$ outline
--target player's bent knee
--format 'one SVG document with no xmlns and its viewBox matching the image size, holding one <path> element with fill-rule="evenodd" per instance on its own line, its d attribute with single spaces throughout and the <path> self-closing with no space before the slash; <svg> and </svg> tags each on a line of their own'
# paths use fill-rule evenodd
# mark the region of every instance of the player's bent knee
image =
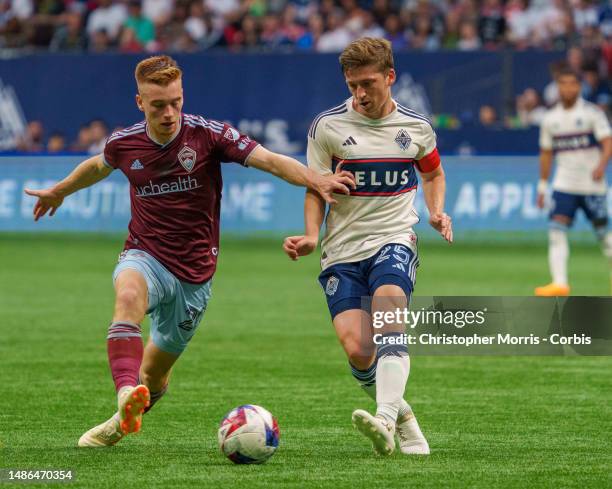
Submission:
<svg viewBox="0 0 612 489">
<path fill-rule="evenodd" d="M 352 337 L 343 341 L 343 346 L 350 364 L 360 370 L 365 370 L 371 365 L 375 357 L 376 351 L 372 338 L 362 341 L 357 338 Z"/>
<path fill-rule="evenodd" d="M 144 317 L 147 305 L 146 292 L 134 287 L 125 286 L 117 290 L 116 294 L 115 309 L 115 313 L 116 319 L 131 320 L 135 322 L 140 322 Z"/>
<path fill-rule="evenodd" d="M 372 304 L 373 315 L 380 311 L 393 311 L 406 308 L 408 300 L 406 294 L 402 288 L 397 285 L 388 284 L 379 286 L 375 291 Z"/>
<path fill-rule="evenodd" d="M 117 291 L 116 296 L 116 303 L 124 308 L 129 309 L 141 308 L 145 304 L 145 300 L 143 292 L 131 287 L 125 287 Z"/>
<path fill-rule="evenodd" d="M 357 350 L 347 354 L 348 360 L 351 365 L 359 370 L 365 370 L 369 368 L 372 364 L 376 356 L 372 354 L 366 354 L 365 352 Z"/>
</svg>

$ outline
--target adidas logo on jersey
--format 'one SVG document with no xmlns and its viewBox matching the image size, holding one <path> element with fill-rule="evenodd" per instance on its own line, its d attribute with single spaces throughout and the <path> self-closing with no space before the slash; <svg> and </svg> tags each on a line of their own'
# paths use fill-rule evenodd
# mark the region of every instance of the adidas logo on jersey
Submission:
<svg viewBox="0 0 612 489">
<path fill-rule="evenodd" d="M 138 160 L 140 159 L 136 159 L 132 164 L 130 167 L 131 170 L 140 170 L 144 169 L 144 167 L 140 161 Z"/>
<path fill-rule="evenodd" d="M 350 137 L 346 139 L 342 145 L 342 146 L 357 145 L 357 143 L 352 136 L 348 136 Z"/>
</svg>

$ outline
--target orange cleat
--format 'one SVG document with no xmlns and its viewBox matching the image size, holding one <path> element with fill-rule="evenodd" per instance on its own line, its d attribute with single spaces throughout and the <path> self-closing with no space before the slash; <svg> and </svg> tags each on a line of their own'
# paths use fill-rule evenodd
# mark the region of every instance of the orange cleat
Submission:
<svg viewBox="0 0 612 489">
<path fill-rule="evenodd" d="M 139 385 L 125 392 L 119 402 L 119 407 L 120 425 L 121 429 L 124 434 L 135 433 L 140 430 L 142 422 L 142 416 L 145 408 L 149 406 L 150 402 L 150 393 L 148 387 L 144 385 Z"/>
<path fill-rule="evenodd" d="M 566 285 L 551 283 L 540 287 L 536 287 L 534 292 L 536 296 L 550 297 L 561 296 L 570 296 L 570 287 Z"/>
</svg>

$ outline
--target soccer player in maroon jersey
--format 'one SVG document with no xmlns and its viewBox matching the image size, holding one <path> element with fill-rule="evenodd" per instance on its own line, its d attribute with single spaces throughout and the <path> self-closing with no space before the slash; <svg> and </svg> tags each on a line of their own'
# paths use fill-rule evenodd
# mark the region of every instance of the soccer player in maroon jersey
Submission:
<svg viewBox="0 0 612 489">
<path fill-rule="evenodd" d="M 271 152 L 227 124 L 183 113 L 182 72 L 173 59 L 167 56 L 156 56 L 140 61 L 135 70 L 138 93 L 135 101 L 145 116 L 144 121 L 112 134 L 108 139 L 103 154 L 84 160 L 67 178 L 45 190 L 26 190 L 27 194 L 38 198 L 33 210 L 36 221 L 48 212 L 53 216 L 65 197 L 106 177 L 115 169 L 121 170 L 130 182 L 131 218 L 127 240 L 113 275 L 116 296 L 113 319 L 108 331 L 107 346 L 109 362 L 118 397 L 118 410 L 110 419 L 86 432 L 77 444 L 84 447 L 112 446 L 127 434 L 139 431 L 143 415 L 166 391 L 172 367 L 192 337 L 205 310 L 210 296 L 211 279 L 215 271 L 219 249 L 219 228 L 222 181 L 220 161 L 232 161 L 269 172 L 291 183 L 313 189 L 331 204 L 334 192 L 348 194 L 354 186 L 354 177 L 346 171 L 323 177 L 289 157 Z M 143 345 L 140 325 L 146 313 L 151 315 L 151 331 L 148 345 Z"/>
</svg>

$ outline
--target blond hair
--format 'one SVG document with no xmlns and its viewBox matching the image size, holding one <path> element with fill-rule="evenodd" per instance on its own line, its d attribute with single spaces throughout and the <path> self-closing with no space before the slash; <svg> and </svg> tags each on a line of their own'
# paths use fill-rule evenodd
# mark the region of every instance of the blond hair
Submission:
<svg viewBox="0 0 612 489">
<path fill-rule="evenodd" d="M 170 83 L 182 77 L 182 72 L 175 60 L 169 56 L 163 55 L 146 58 L 138 63 L 135 70 L 135 76 L 137 84 L 146 83 L 152 83 L 157 85 L 166 86 Z"/>
<path fill-rule="evenodd" d="M 344 49 L 339 58 L 343 73 L 345 73 L 349 70 L 359 68 L 366 66 L 375 65 L 382 72 L 386 74 L 389 70 L 394 68 L 394 63 L 391 43 L 385 39 L 379 38 L 363 37 L 352 42 Z"/>
</svg>

